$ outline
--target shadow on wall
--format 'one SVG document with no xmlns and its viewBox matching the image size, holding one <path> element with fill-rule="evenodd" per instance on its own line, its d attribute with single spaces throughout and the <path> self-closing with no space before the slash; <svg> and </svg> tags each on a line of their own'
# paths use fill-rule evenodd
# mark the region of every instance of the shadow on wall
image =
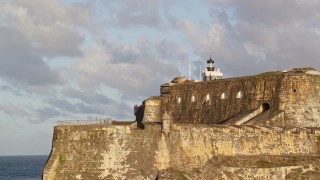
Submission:
<svg viewBox="0 0 320 180">
<path fill-rule="evenodd" d="M 146 106 L 142 105 L 140 106 L 139 106 L 135 112 L 136 120 L 134 121 L 137 121 L 137 127 L 143 129 L 144 129 L 144 126 L 142 122 L 143 120 L 144 115 L 145 107 Z"/>
</svg>

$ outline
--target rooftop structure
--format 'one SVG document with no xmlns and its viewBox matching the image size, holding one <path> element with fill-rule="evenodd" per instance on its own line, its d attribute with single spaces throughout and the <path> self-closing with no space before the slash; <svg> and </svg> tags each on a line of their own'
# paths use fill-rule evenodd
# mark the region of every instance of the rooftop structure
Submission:
<svg viewBox="0 0 320 180">
<path fill-rule="evenodd" d="M 211 58 L 210 56 L 210 58 L 207 62 L 207 68 L 202 72 L 203 80 L 204 81 L 209 81 L 217 79 L 222 79 L 223 75 L 223 73 L 219 71 L 221 70 L 219 69 L 215 70 L 214 63 L 214 62 Z"/>
</svg>

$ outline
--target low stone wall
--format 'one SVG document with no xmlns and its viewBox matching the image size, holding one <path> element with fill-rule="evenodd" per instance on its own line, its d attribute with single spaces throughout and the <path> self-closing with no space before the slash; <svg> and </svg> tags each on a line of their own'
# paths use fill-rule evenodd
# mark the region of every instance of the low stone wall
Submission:
<svg viewBox="0 0 320 180">
<path fill-rule="evenodd" d="M 172 125 L 170 133 L 166 135 L 161 132 L 161 125 L 154 123 L 145 123 L 144 130 L 138 129 L 131 125 L 93 125 L 59 126 L 55 127 L 53 141 L 52 152 L 44 170 L 43 179 L 151 179 L 155 179 L 159 171 L 169 168 L 182 167 L 201 167 L 209 160 L 215 156 L 262 155 L 319 155 L 319 143 L 320 131 L 317 129 L 288 129 L 250 126 L 224 126 L 190 125 L 176 124 Z"/>
</svg>

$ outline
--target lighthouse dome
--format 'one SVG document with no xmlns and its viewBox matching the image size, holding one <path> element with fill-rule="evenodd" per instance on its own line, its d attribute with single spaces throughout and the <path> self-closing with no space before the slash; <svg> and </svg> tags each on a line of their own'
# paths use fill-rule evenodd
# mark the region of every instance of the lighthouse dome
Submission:
<svg viewBox="0 0 320 180">
<path fill-rule="evenodd" d="M 211 58 L 210 56 L 210 59 L 206 62 L 209 63 L 214 63 L 214 62 Z"/>
</svg>

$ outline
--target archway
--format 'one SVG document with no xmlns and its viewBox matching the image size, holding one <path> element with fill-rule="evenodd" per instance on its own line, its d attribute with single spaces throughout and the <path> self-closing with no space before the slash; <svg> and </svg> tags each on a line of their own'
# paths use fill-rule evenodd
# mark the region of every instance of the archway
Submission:
<svg viewBox="0 0 320 180">
<path fill-rule="evenodd" d="M 264 103 L 260 106 L 262 106 L 263 112 L 264 112 L 270 109 L 270 104 L 268 103 Z"/>
</svg>

